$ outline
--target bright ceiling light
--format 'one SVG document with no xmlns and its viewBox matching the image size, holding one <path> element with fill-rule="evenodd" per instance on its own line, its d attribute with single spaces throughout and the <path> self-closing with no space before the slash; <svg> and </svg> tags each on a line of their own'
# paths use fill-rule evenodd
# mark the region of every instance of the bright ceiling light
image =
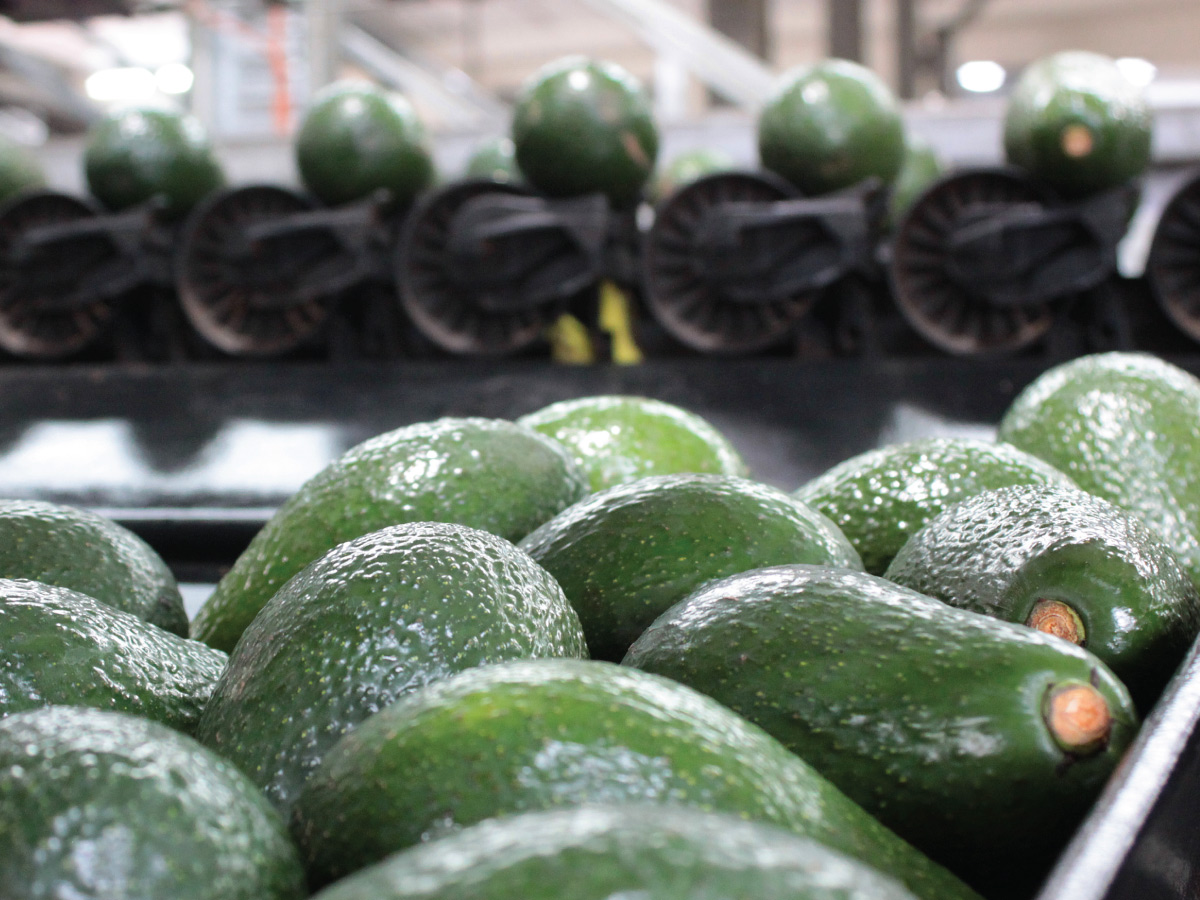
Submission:
<svg viewBox="0 0 1200 900">
<path fill-rule="evenodd" d="M 1006 78 L 1006 71 L 998 62 L 987 60 L 968 61 L 959 66 L 956 72 L 957 81 L 963 90 L 975 93 L 988 93 L 997 91 L 1004 85 Z"/>
<path fill-rule="evenodd" d="M 89 75 L 85 82 L 86 93 L 91 99 L 103 102 L 144 100 L 153 97 L 158 89 L 154 74 L 147 69 L 139 67 L 120 67 L 100 70 Z"/>
<path fill-rule="evenodd" d="M 155 73 L 155 79 L 158 90 L 165 94 L 185 94 L 192 88 L 194 81 L 194 74 L 188 66 L 182 63 L 169 63 L 158 68 Z"/>
<path fill-rule="evenodd" d="M 1157 67 L 1152 63 L 1144 58 L 1128 57 L 1123 57 L 1116 60 L 1116 67 L 1126 79 L 1137 87 L 1144 87 L 1149 85 L 1154 79 L 1157 73 Z"/>
</svg>

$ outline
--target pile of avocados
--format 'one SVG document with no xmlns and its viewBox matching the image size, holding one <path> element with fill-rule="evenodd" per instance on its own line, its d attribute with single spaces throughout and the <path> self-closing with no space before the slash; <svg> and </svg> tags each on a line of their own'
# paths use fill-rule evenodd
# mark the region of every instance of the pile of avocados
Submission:
<svg viewBox="0 0 1200 900">
<path fill-rule="evenodd" d="M 1118 765 L 1199 631 L 1200 379 L 1153 356 L 1113 353 L 1080 358 L 1049 370 L 1022 391 L 998 426 L 999 440 L 936 438 L 883 447 L 848 459 L 791 494 L 753 480 L 734 445 L 706 418 L 648 397 L 607 396 L 566 399 L 514 421 L 462 417 L 412 424 L 369 439 L 326 467 L 279 509 L 188 624 L 174 579 L 153 548 L 94 513 L 48 503 L 0 501 L 0 881 L 7 899 L 133 897 L 362 900 L 477 898 L 904 900 L 1029 900 Z"/>
</svg>

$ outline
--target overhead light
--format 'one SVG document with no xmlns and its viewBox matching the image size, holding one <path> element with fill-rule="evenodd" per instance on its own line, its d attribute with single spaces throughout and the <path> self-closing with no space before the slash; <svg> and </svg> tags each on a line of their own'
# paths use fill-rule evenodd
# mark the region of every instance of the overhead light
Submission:
<svg viewBox="0 0 1200 900">
<path fill-rule="evenodd" d="M 1148 86 L 1154 79 L 1157 73 L 1157 67 L 1152 63 L 1144 58 L 1128 57 L 1123 57 L 1116 60 L 1116 66 L 1121 73 L 1129 82 L 1138 87 Z"/>
<path fill-rule="evenodd" d="M 194 74 L 188 66 L 182 63 L 170 63 L 159 67 L 154 74 L 157 89 L 165 94 L 185 94 L 192 88 L 194 81 Z"/>
<path fill-rule="evenodd" d="M 157 90 L 156 76 L 147 69 L 139 67 L 120 67 L 96 71 L 87 77 L 85 84 L 86 93 L 91 99 L 103 102 L 144 100 L 153 97 Z"/>
<path fill-rule="evenodd" d="M 956 71 L 957 81 L 961 88 L 972 93 L 990 93 L 999 90 L 1004 84 L 1006 80 L 1006 71 L 999 63 L 989 60 L 976 60 L 961 64 Z"/>
</svg>

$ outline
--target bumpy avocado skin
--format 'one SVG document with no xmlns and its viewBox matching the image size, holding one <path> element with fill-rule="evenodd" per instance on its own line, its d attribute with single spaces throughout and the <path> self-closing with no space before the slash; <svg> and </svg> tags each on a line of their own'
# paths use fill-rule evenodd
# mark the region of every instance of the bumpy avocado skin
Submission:
<svg viewBox="0 0 1200 900">
<path fill-rule="evenodd" d="M 565 446 L 589 478 L 592 492 L 649 476 L 690 472 L 702 472 L 746 477 L 749 471 L 736 448 L 714 427 L 700 416 L 669 403 L 637 396 L 603 395 L 556 402 L 521 418 L 518 422 L 549 436 Z"/>
<path fill-rule="evenodd" d="M 232 650 L 243 630 L 276 591 L 305 566 L 338 544 L 390 525 L 418 521 L 449 521 L 483 530 L 516 541 L 588 493 L 586 479 L 559 444 L 531 430 L 504 420 L 446 418 L 390 431 L 358 445 L 313 477 L 274 514 L 223 578 L 192 624 L 192 636 L 221 649 Z"/>
<path fill-rule="evenodd" d="M 595 661 L 533 660 L 476 668 L 417 691 L 369 719 L 337 743 L 305 787 L 291 821 L 308 865 L 310 883 L 316 887 L 379 860 L 389 853 L 499 815 L 596 803 L 637 802 L 693 806 L 775 824 L 871 864 L 921 897 L 955 898 L 975 896 L 956 879 L 905 844 L 775 740 L 720 705 L 682 685 L 642 672 Z"/>
<path fill-rule="evenodd" d="M 880 576 L 908 537 L 947 507 L 981 491 L 1017 484 L 1057 484 L 1072 487 L 1071 479 L 1046 462 L 1002 444 L 963 438 L 927 438 L 871 450 L 846 460 L 799 488 L 793 495 L 826 515 L 839 527 L 860 554 L 866 572 Z"/>
<path fill-rule="evenodd" d="M 1084 623 L 1085 646 L 1122 680 L 1144 712 L 1152 706 L 1200 630 L 1200 594 L 1170 549 L 1147 525 L 1109 502 L 1078 490 L 1044 486 L 1019 486 L 980 493 L 943 512 L 910 538 L 884 574 L 887 579 L 957 607 L 1023 624 L 1039 599 L 1059 601 L 1071 607 Z"/>
<path fill-rule="evenodd" d="M 1146 354 L 1115 352 L 1081 357 L 1046 371 L 1017 397 L 999 424 L 999 438 L 1063 470 L 1082 488 L 1139 516 L 1165 539 L 1197 585 L 1200 581 L 1200 380 L 1178 367 Z"/>
<path fill-rule="evenodd" d="M 136 534 L 108 519 L 79 508 L 31 500 L 0 500 L 0 577 L 33 580 L 78 591 L 183 637 L 188 634 L 188 620 L 180 592 L 173 574 L 161 557 Z"/>
<path fill-rule="evenodd" d="M 184 732 L 192 732 L 228 660 L 226 654 L 201 643 L 171 634 L 134 616 L 74 591 L 26 580 L 0 579 L 0 704 L 0 716 L 50 705 L 74 705 L 126 712 L 158 721 Z"/>
<path fill-rule="evenodd" d="M 656 617 L 706 581 L 767 565 L 803 562 L 862 568 L 856 552 L 836 527 L 824 516 L 776 489 L 738 477 L 703 474 L 681 474 L 649 477 L 594 494 L 542 525 L 519 544 L 556 579 L 580 616 L 592 658 L 618 662 L 636 638 Z"/>
<path fill-rule="evenodd" d="M 305 779 L 336 740 L 366 718 L 407 693 L 468 668 L 513 659 L 562 656 L 586 659 L 586 648 L 578 617 L 551 576 L 508 541 L 466 526 L 438 523 L 415 523 L 386 528 L 341 545 L 308 566 L 271 599 L 243 634 L 207 708 L 197 734 L 202 743 L 239 765 L 286 817 Z"/>
<path fill-rule="evenodd" d="M 859 861 L 775 827 L 746 821 L 729 814 L 705 813 L 690 809 L 631 804 L 627 805 L 589 805 L 575 809 L 534 812 L 482 822 L 460 833 L 414 847 L 343 880 L 318 895 L 319 900 L 561 900 L 604 900 L 635 896 L 640 900 L 729 900 L 733 898 L 760 898 L 772 900 L 918 900 L 900 884 Z"/>
<path fill-rule="evenodd" d="M 1080 648 L 1032 630 L 953 608 L 866 573 L 804 565 L 769 568 L 710 583 L 660 617 L 632 647 L 624 663 L 680 681 L 711 696 L 772 734 L 901 836 L 989 896 L 1021 896 L 1044 876 L 1136 732 L 1137 716 L 1125 688 L 1102 663 Z M 1068 681 L 1094 685 L 1109 704 L 1115 723 L 1105 749 L 1079 759 L 1061 751 L 1044 723 L 1043 707 L 1048 687 Z"/>
</svg>

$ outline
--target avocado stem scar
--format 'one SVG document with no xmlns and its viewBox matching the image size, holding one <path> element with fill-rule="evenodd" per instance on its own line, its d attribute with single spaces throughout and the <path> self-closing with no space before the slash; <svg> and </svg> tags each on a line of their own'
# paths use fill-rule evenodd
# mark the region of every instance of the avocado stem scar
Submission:
<svg viewBox="0 0 1200 900">
<path fill-rule="evenodd" d="M 1107 744 L 1112 725 L 1111 712 L 1103 695 L 1089 684 L 1068 683 L 1051 686 L 1047 693 L 1043 711 L 1043 718 L 1056 743 L 1065 751 L 1078 755 L 1090 755 L 1103 749 Z"/>
<path fill-rule="evenodd" d="M 1086 641 L 1086 630 L 1078 614 L 1067 604 L 1057 600 L 1040 599 L 1035 603 L 1025 623 L 1029 627 L 1071 642 L 1081 646 Z"/>
</svg>

